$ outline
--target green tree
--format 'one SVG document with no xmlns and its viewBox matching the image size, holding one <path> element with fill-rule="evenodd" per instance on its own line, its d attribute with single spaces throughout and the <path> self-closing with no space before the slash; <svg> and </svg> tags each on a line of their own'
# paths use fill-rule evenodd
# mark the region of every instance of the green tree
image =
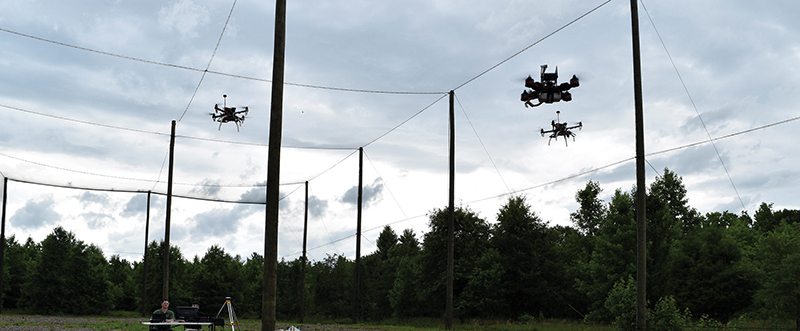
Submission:
<svg viewBox="0 0 800 331">
<path fill-rule="evenodd" d="M 677 307 L 676 300 L 671 296 L 666 296 L 658 301 L 652 312 L 648 312 L 647 320 L 648 328 L 653 330 L 662 331 L 682 331 L 684 326 L 687 322 L 686 317 L 682 315 Z"/>
<path fill-rule="evenodd" d="M 576 228 L 584 234 L 591 236 L 596 234 L 602 222 L 603 218 L 607 212 L 607 208 L 599 196 L 602 191 L 598 182 L 588 181 L 585 188 L 576 193 L 575 198 L 580 206 L 579 210 L 570 214 L 571 219 Z"/>
<path fill-rule="evenodd" d="M 238 303 L 243 301 L 243 295 L 242 290 L 238 285 L 243 283 L 242 271 L 243 267 L 242 263 L 236 258 L 225 252 L 223 248 L 213 245 L 208 249 L 203 257 L 198 261 L 196 257 L 192 266 L 194 270 L 185 287 L 184 296 L 191 296 L 183 301 L 172 299 L 172 301 L 186 303 L 181 305 L 189 305 L 192 301 L 196 300 L 205 305 L 215 303 L 223 304 L 225 297 L 231 297 L 234 303 Z"/>
<path fill-rule="evenodd" d="M 393 311 L 389 297 L 389 292 L 394 285 L 399 260 L 391 259 L 391 252 L 397 245 L 399 240 L 396 234 L 389 226 L 385 226 L 383 230 L 380 234 L 377 241 L 377 250 L 372 254 L 363 258 L 362 260 L 364 268 L 362 287 L 361 291 L 363 300 L 360 305 L 362 311 L 360 316 L 375 318 L 386 318 L 391 316 Z"/>
<path fill-rule="evenodd" d="M 636 330 L 636 299 L 636 281 L 632 276 L 628 276 L 627 280 L 621 279 L 614 284 L 605 301 L 604 305 L 614 319 L 614 329 L 620 331 L 632 331 Z"/>
<path fill-rule="evenodd" d="M 22 293 L 22 288 L 29 276 L 33 271 L 34 264 L 40 252 L 40 247 L 29 237 L 24 245 L 18 243 L 13 235 L 5 240 L 5 251 L 4 269 L 3 300 L 2 302 L 3 308 L 20 308 L 19 303 Z"/>
<path fill-rule="evenodd" d="M 478 259 L 472 272 L 469 276 L 467 285 L 459 297 L 458 302 L 454 305 L 458 316 L 464 316 L 486 318 L 493 318 L 511 316 L 521 309 L 511 309 L 512 303 L 507 300 L 506 292 L 501 290 L 504 286 L 503 281 L 506 277 L 506 271 L 501 262 L 501 255 L 497 250 L 492 248 L 485 251 Z"/>
<path fill-rule="evenodd" d="M 354 262 L 348 261 L 344 256 L 338 255 L 329 255 L 322 261 L 315 262 L 312 266 L 309 275 L 311 286 L 309 290 L 313 299 L 312 309 L 312 313 L 320 316 L 338 319 L 352 317 L 353 308 L 352 310 L 353 287 L 354 281 L 353 276 Z"/>
<path fill-rule="evenodd" d="M 772 208 L 773 204 L 762 203 L 759 208 L 759 209 L 755 214 L 756 221 L 753 227 L 763 233 L 766 233 L 771 231 L 783 222 L 790 224 L 796 223 L 800 223 L 800 210 L 791 210 L 785 209 L 778 211 L 773 211 Z"/>
<path fill-rule="evenodd" d="M 278 263 L 277 291 L 276 306 L 277 304 L 276 312 L 280 318 L 298 317 L 300 312 L 300 303 L 302 272 L 302 256 L 292 261 L 286 261 L 282 260 Z"/>
<path fill-rule="evenodd" d="M 504 299 L 508 306 L 502 310 L 505 316 L 515 318 L 525 314 L 534 314 L 545 313 L 549 316 L 556 315 L 557 307 L 566 307 L 556 295 L 559 289 L 557 285 L 562 281 L 558 276 L 562 273 L 557 264 L 556 249 L 557 234 L 531 210 L 523 196 L 511 197 L 498 213 L 497 218 L 498 223 L 493 227 L 491 244 L 497 251 L 496 257 L 501 268 L 489 263 L 483 265 L 498 275 L 502 274 L 498 285 L 495 289 Z M 479 270 L 472 274 L 483 275 Z"/>
<path fill-rule="evenodd" d="M 160 243 L 153 241 L 147 246 L 147 297 L 145 303 L 146 315 L 159 308 L 162 297 L 164 243 L 163 239 Z M 193 300 L 191 293 L 186 289 L 191 283 L 188 272 L 189 263 L 184 258 L 180 250 L 177 246 L 170 245 L 169 266 L 169 298 L 171 302 L 181 303 Z M 135 281 L 138 286 L 141 286 L 143 277 L 143 263 L 134 263 L 134 269 Z"/>
<path fill-rule="evenodd" d="M 134 284 L 133 275 L 133 267 L 128 261 L 119 257 L 119 255 L 112 255 L 108 262 L 108 279 L 111 285 L 110 293 L 111 291 L 112 309 L 119 310 L 135 311 L 138 307 L 141 301 L 140 294 L 135 292 L 141 287 Z"/>
<path fill-rule="evenodd" d="M 98 314 L 109 310 L 111 305 L 109 293 L 109 285 L 106 274 L 106 262 L 100 249 L 95 246 L 87 246 L 81 241 L 76 239 L 74 235 L 61 227 L 57 228 L 41 242 L 41 252 L 34 263 L 33 271 L 28 280 L 23 286 L 23 302 L 25 307 L 29 309 L 34 313 L 51 315 L 64 314 Z"/>
<path fill-rule="evenodd" d="M 648 298 L 658 298 L 670 295 L 670 289 L 666 285 L 669 279 L 670 268 L 669 263 L 669 253 L 675 241 L 699 227 L 702 219 L 696 211 L 688 206 L 688 201 L 682 179 L 673 172 L 665 168 L 663 176 L 658 176 L 650 187 L 646 205 L 647 211 L 646 215 L 647 227 L 647 290 Z"/>
<path fill-rule="evenodd" d="M 800 223 L 794 223 L 790 224 L 783 221 L 776 227 L 762 238 L 757 245 L 755 252 L 754 261 L 760 274 L 762 288 L 756 291 L 754 298 L 761 307 L 767 318 L 774 319 L 783 319 L 794 320 L 796 329 L 800 330 Z"/>
<path fill-rule="evenodd" d="M 420 244 L 411 230 L 406 229 L 399 239 L 399 243 L 390 250 L 389 254 L 392 265 L 396 265 L 395 278 L 394 282 L 388 294 L 393 316 L 401 319 L 419 315 L 420 299 L 419 284 L 422 271 L 419 262 Z"/>
<path fill-rule="evenodd" d="M 587 236 L 582 234 L 574 228 L 556 225 L 551 229 L 557 234 L 556 259 L 559 281 L 555 284 L 557 288 L 555 291 L 559 300 L 558 306 L 561 308 L 555 317 L 559 317 L 577 320 L 584 318 L 589 306 L 589 300 L 586 294 L 579 290 L 576 285 L 576 279 L 581 279 L 581 266 L 588 264 L 591 258 L 594 236 Z"/>
<path fill-rule="evenodd" d="M 249 257 L 244 264 L 243 271 L 243 282 L 241 287 L 243 292 L 243 301 L 236 309 L 238 315 L 241 310 L 242 317 L 251 317 L 255 318 L 261 316 L 262 301 L 263 293 L 263 275 L 264 257 L 254 252 Z M 306 302 L 311 299 L 306 294 Z"/>
<path fill-rule="evenodd" d="M 431 232 L 424 234 L 420 256 L 420 267 L 424 271 L 419 278 L 420 298 L 420 312 L 430 317 L 438 317 L 445 311 L 447 256 L 447 232 L 448 209 L 436 209 L 429 214 Z M 467 285 L 470 275 L 475 267 L 476 259 L 488 248 L 490 231 L 488 223 L 466 207 L 458 206 L 454 211 L 454 235 L 453 298 L 454 305 L 459 300 L 459 296 Z"/>
<path fill-rule="evenodd" d="M 577 289 L 586 294 L 589 302 L 589 312 L 586 316 L 586 320 L 595 321 L 613 322 L 615 316 L 609 311 L 604 303 L 609 293 L 617 280 L 625 279 L 635 274 L 636 248 L 636 219 L 632 195 L 617 189 L 608 206 L 608 211 L 601 224 L 593 241 L 594 246 L 589 261 L 580 265 L 580 276 L 577 280 Z"/>
<path fill-rule="evenodd" d="M 724 225 L 726 222 L 709 223 L 694 230 L 676 244 L 670 259 L 670 271 L 667 286 L 673 292 L 678 303 L 697 314 L 705 314 L 716 320 L 725 322 L 752 304 L 752 297 L 757 285 L 748 269 L 742 264 L 743 250 L 732 236 L 729 228 Z M 715 215 L 709 215 L 713 222 L 719 218 Z M 733 215 L 734 220 L 739 218 Z"/>
</svg>

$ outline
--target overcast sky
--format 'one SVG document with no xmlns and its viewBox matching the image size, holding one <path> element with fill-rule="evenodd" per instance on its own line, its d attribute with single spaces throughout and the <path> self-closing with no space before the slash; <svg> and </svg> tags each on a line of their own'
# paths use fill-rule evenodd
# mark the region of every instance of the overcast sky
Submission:
<svg viewBox="0 0 800 331">
<path fill-rule="evenodd" d="M 428 230 L 428 212 L 446 207 L 448 199 L 448 91 L 456 89 L 456 201 L 491 222 L 511 195 L 524 195 L 536 213 L 552 225 L 571 225 L 569 214 L 579 208 L 573 196 L 591 180 L 599 182 L 606 203 L 616 189 L 631 190 L 635 182 L 634 104 L 629 1 L 305 1 L 288 1 L 283 126 L 279 258 L 296 259 L 302 251 L 305 181 L 309 181 L 308 242 L 310 258 L 320 260 L 330 253 L 354 258 L 359 147 L 363 147 L 363 256 L 373 251 L 379 231 L 389 223 L 397 234 L 408 228 L 420 235 Z M 265 196 L 274 28 L 274 2 L 240 0 L 94 1 L 0 1 L 0 171 L 8 180 L 6 236 L 41 241 L 58 225 L 76 234 L 79 239 L 130 260 L 141 260 L 147 216 L 147 192 L 151 190 L 149 240 L 164 240 L 170 123 L 177 121 L 173 194 L 214 200 L 264 202 Z M 667 167 L 683 178 L 691 206 L 702 213 L 722 211 L 753 213 L 763 201 L 777 208 L 800 209 L 800 110 L 800 1 L 773 1 L 645 1 L 639 5 L 648 186 Z M 263 254 L 265 206 L 177 198 L 173 199 L 170 241 L 190 259 L 216 244 L 232 255 Z M 571 101 L 526 108 L 519 99 L 528 74 L 537 79 L 543 63 L 564 82 L 574 73 L 582 80 Z M 249 106 L 250 111 L 239 131 L 232 123 L 217 125 L 209 115 L 225 93 L 228 106 Z M 584 124 L 567 147 L 561 138 L 550 143 L 538 133 L 558 117 L 563 122 Z"/>
</svg>

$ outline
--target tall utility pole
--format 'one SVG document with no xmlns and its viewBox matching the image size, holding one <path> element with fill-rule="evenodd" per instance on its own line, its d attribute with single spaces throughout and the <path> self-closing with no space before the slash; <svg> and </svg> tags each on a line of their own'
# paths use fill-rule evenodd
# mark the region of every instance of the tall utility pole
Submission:
<svg viewBox="0 0 800 331">
<path fill-rule="evenodd" d="M 359 303 L 360 295 L 359 291 L 360 283 L 360 259 L 361 237 L 361 227 L 362 205 L 363 168 L 363 147 L 359 147 L 359 161 L 358 184 L 357 216 L 356 248 L 356 252 L 354 274 L 355 285 L 354 286 L 354 318 L 353 316 L 354 323 L 358 323 L 360 306 Z"/>
<path fill-rule="evenodd" d="M 631 0 L 632 37 L 635 109 L 636 137 L 636 167 L 637 189 L 636 196 L 637 202 L 636 206 L 637 230 L 637 309 L 636 324 L 637 330 L 645 331 L 647 327 L 646 322 L 646 212 L 645 163 L 644 128 L 640 52 L 638 14 L 637 0 Z"/>
<path fill-rule="evenodd" d="M 0 313 L 2 313 L 2 290 L 4 287 L 3 271 L 4 269 L 4 258 L 5 236 L 5 217 L 6 213 L 7 193 L 7 186 L 8 178 L 4 176 L 3 186 L 2 212 L 0 218 Z"/>
<path fill-rule="evenodd" d="M 150 210 L 151 191 L 147 191 L 146 214 L 145 242 L 144 248 L 143 265 L 143 282 L 142 305 L 142 316 L 147 316 L 147 276 L 148 256 L 147 251 L 148 251 Z"/>
<path fill-rule="evenodd" d="M 261 330 L 268 331 L 275 330 L 276 320 L 277 272 L 279 201 L 280 167 L 280 156 L 282 132 L 282 118 L 285 46 L 286 0 L 276 0 L 275 27 L 271 104 L 267 176 L 265 233 L 264 246 L 264 262 L 262 290 L 262 323 Z"/>
<path fill-rule="evenodd" d="M 446 315 L 445 328 L 450 331 L 453 326 L 453 306 L 454 250 L 454 198 L 455 192 L 454 188 L 455 170 L 455 147 L 454 92 L 452 89 L 449 93 L 449 125 L 450 129 L 449 164 L 449 196 L 448 215 L 447 230 L 448 234 L 447 245 L 447 260 L 446 283 Z"/>
<path fill-rule="evenodd" d="M 173 119 L 171 126 L 171 133 L 169 159 L 168 181 L 167 192 L 166 214 L 164 247 L 163 258 L 163 269 L 162 292 L 162 300 L 169 300 L 169 271 L 170 249 L 170 233 L 171 213 L 172 195 L 174 152 L 175 139 L 176 121 Z"/>
<path fill-rule="evenodd" d="M 306 249 L 307 245 L 307 236 L 308 214 L 308 181 L 305 181 L 305 200 L 304 221 L 303 240 L 302 267 L 301 290 L 300 313 L 300 323 L 304 323 L 305 309 L 305 285 L 306 275 L 307 253 Z"/>
</svg>

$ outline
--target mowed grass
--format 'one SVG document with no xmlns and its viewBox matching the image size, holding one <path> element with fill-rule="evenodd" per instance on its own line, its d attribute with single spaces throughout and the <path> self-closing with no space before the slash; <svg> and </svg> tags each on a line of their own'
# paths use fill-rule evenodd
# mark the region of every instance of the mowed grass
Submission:
<svg viewBox="0 0 800 331">
<path fill-rule="evenodd" d="M 43 326 L 52 329 L 67 329 L 80 328 L 98 330 L 118 330 L 147 331 L 148 327 L 140 323 L 147 320 L 136 313 L 126 312 L 113 312 L 108 315 L 91 317 L 83 316 L 49 316 L 29 315 L 19 312 L 4 311 L 0 318 L 0 330 L 5 326 L 17 327 L 28 326 Z M 286 328 L 293 325 L 303 331 L 334 330 L 342 331 L 355 330 L 412 331 L 445 330 L 444 319 L 419 318 L 400 320 L 387 320 L 379 322 L 367 322 L 352 324 L 349 319 L 341 319 L 335 320 L 327 319 L 307 318 L 304 324 L 289 320 L 285 321 L 278 321 L 277 328 Z M 505 321 L 472 320 L 462 323 L 455 319 L 453 330 L 535 331 L 611 331 L 610 326 L 585 324 L 572 321 L 551 321 L 524 323 Z M 255 319 L 239 319 L 239 327 L 243 330 L 261 330 L 261 320 Z M 225 319 L 225 329 L 230 330 L 230 321 Z M 183 330 L 179 326 L 173 330 Z"/>
</svg>

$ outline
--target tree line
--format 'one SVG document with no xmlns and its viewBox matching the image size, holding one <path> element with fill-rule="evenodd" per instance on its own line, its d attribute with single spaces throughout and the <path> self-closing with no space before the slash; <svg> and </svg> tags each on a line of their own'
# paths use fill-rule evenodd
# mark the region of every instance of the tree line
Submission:
<svg viewBox="0 0 800 331">
<path fill-rule="evenodd" d="M 574 195 L 580 207 L 570 215 L 572 226 L 551 225 L 537 215 L 524 196 L 510 197 L 491 223 L 464 206 L 455 208 L 454 316 L 462 321 L 475 318 L 525 320 L 545 318 L 561 318 L 630 326 L 635 308 L 636 244 L 636 192 L 617 189 L 608 202 L 600 199 L 602 190 L 597 182 L 591 181 Z M 647 297 L 656 324 L 666 308 L 687 318 L 725 323 L 742 317 L 790 322 L 800 328 L 800 210 L 773 210 L 772 204 L 762 203 L 752 217 L 746 213 L 712 212 L 703 215 L 689 205 L 682 179 L 667 168 L 647 189 Z M 320 261 L 306 262 L 304 283 L 302 258 L 278 262 L 277 314 L 280 319 L 295 319 L 303 315 L 348 320 L 356 317 L 373 320 L 425 317 L 440 318 L 444 315 L 447 231 L 447 208 L 433 209 L 428 215 L 430 231 L 417 238 L 410 229 L 398 234 L 387 225 L 378 237 L 376 251 L 360 259 L 358 316 L 354 308 L 354 261 L 340 255 L 330 255 Z M 99 247 L 85 243 L 59 226 L 41 242 L 19 242 L 12 236 L 5 241 L 5 260 L 2 308 L 19 309 L 38 314 L 102 314 L 112 310 L 142 311 L 143 316 L 158 308 L 161 299 L 163 243 L 149 242 L 145 306 L 142 310 L 144 269 L 143 261 L 127 261 L 114 254 L 107 260 Z M 176 246 L 170 248 L 170 300 L 174 306 L 201 301 L 201 310 L 213 316 L 230 296 L 239 318 L 259 318 L 262 299 L 263 257 L 256 252 L 245 258 L 228 254 L 219 246 L 211 246 L 203 256 L 188 260 Z"/>
</svg>

